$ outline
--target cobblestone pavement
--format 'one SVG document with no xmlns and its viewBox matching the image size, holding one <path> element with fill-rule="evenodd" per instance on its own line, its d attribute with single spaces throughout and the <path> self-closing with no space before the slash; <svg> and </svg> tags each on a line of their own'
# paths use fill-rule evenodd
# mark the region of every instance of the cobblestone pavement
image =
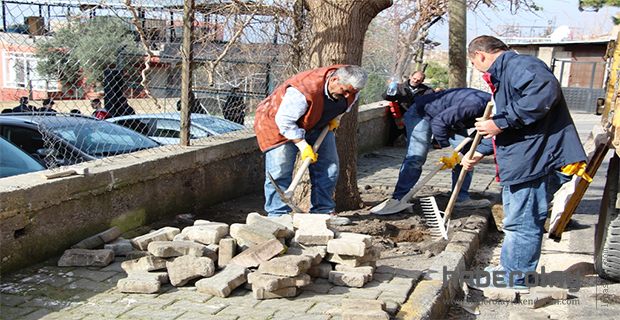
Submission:
<svg viewBox="0 0 620 320">
<path fill-rule="evenodd" d="M 243 288 L 237 288 L 229 298 L 221 298 L 197 292 L 193 286 L 175 288 L 169 285 L 164 286 L 164 291 L 156 294 L 125 294 L 118 291 L 115 287 L 118 280 L 126 276 L 118 261 L 104 268 L 71 268 L 55 266 L 56 259 L 4 276 L 0 283 L 0 318 L 5 319 L 294 319 L 340 319 L 339 310 L 342 298 L 380 299 L 387 302 L 387 307 L 393 314 L 407 298 L 424 269 L 432 263 L 432 258 L 418 255 L 406 257 L 381 257 L 373 280 L 363 288 L 353 288 L 334 286 L 323 279 L 316 279 L 312 285 L 305 287 L 300 295 L 291 299 L 255 300 L 251 292 Z M 359 157 L 359 186 L 392 191 L 405 150 L 401 148 L 384 148 Z M 470 191 L 490 195 L 497 191 L 497 183 L 493 183 L 494 169 L 492 162 L 487 162 L 478 169 Z M 449 192 L 450 173 L 441 171 L 430 183 L 432 191 Z M 449 152 L 443 150 L 435 150 L 430 153 L 425 170 L 430 169 L 440 156 Z M 407 268 L 391 266 L 394 259 L 405 259 Z M 368 208 L 362 210 L 367 214 Z"/>
</svg>

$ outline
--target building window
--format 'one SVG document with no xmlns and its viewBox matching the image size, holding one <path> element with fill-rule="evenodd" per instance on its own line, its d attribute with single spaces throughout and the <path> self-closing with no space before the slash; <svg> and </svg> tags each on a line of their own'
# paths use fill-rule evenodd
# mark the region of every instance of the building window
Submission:
<svg viewBox="0 0 620 320">
<path fill-rule="evenodd" d="M 20 88 L 27 89 L 30 81 L 33 90 L 54 91 L 58 91 L 58 82 L 55 80 L 45 79 L 38 74 L 36 69 L 37 65 L 37 60 L 33 54 L 29 53 L 24 53 L 10 52 L 5 55 L 5 61 L 6 71 L 4 75 L 5 79 L 5 86 L 11 88 Z"/>
</svg>

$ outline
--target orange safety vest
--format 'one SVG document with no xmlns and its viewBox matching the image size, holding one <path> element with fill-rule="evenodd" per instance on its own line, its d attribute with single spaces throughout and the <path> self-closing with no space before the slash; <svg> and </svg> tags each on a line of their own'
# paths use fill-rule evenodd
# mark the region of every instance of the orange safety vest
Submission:
<svg viewBox="0 0 620 320">
<path fill-rule="evenodd" d="M 328 77 L 332 72 L 346 65 L 333 65 L 331 66 L 314 69 L 302 72 L 288 79 L 274 90 L 272 94 L 262 101 L 257 107 L 255 117 L 254 128 L 260 149 L 264 152 L 288 141 L 288 139 L 281 135 L 275 121 L 275 116 L 280 107 L 282 100 L 287 88 L 291 86 L 300 91 L 305 97 L 308 105 L 308 109 L 304 115 L 296 122 L 299 127 L 309 131 L 318 123 L 323 113 L 324 105 L 325 91 L 324 87 Z M 354 101 L 355 95 L 350 95 L 347 102 L 349 107 Z"/>
</svg>

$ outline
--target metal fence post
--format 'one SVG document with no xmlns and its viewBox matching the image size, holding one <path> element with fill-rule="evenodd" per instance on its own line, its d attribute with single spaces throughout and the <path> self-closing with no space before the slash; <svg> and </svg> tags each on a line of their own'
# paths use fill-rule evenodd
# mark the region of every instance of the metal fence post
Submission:
<svg viewBox="0 0 620 320">
<path fill-rule="evenodd" d="M 182 61 L 181 90 L 181 117 L 180 140 L 180 144 L 184 146 L 189 146 L 190 140 L 190 105 L 193 101 L 192 96 L 192 67 L 193 53 L 192 49 L 194 17 L 194 0 L 184 0 L 184 7 L 183 30 L 183 40 L 181 50 Z"/>
</svg>

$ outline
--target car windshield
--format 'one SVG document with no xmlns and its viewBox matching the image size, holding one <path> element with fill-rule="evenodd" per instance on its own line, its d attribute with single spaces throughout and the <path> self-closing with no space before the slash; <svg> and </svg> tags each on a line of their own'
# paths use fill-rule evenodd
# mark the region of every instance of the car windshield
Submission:
<svg viewBox="0 0 620 320">
<path fill-rule="evenodd" d="M 97 157 L 102 157 L 131 152 L 158 146 L 156 142 L 129 129 L 106 122 L 93 120 L 94 121 L 81 121 L 77 123 L 49 126 L 46 129 L 88 154 Z"/>
<path fill-rule="evenodd" d="M 0 178 L 36 171 L 44 170 L 44 167 L 20 149 L 2 138 L 0 138 Z"/>
<path fill-rule="evenodd" d="M 232 122 L 214 117 L 192 117 L 191 121 L 199 125 L 207 128 L 219 134 L 221 134 L 245 128 L 242 125 Z"/>
</svg>

